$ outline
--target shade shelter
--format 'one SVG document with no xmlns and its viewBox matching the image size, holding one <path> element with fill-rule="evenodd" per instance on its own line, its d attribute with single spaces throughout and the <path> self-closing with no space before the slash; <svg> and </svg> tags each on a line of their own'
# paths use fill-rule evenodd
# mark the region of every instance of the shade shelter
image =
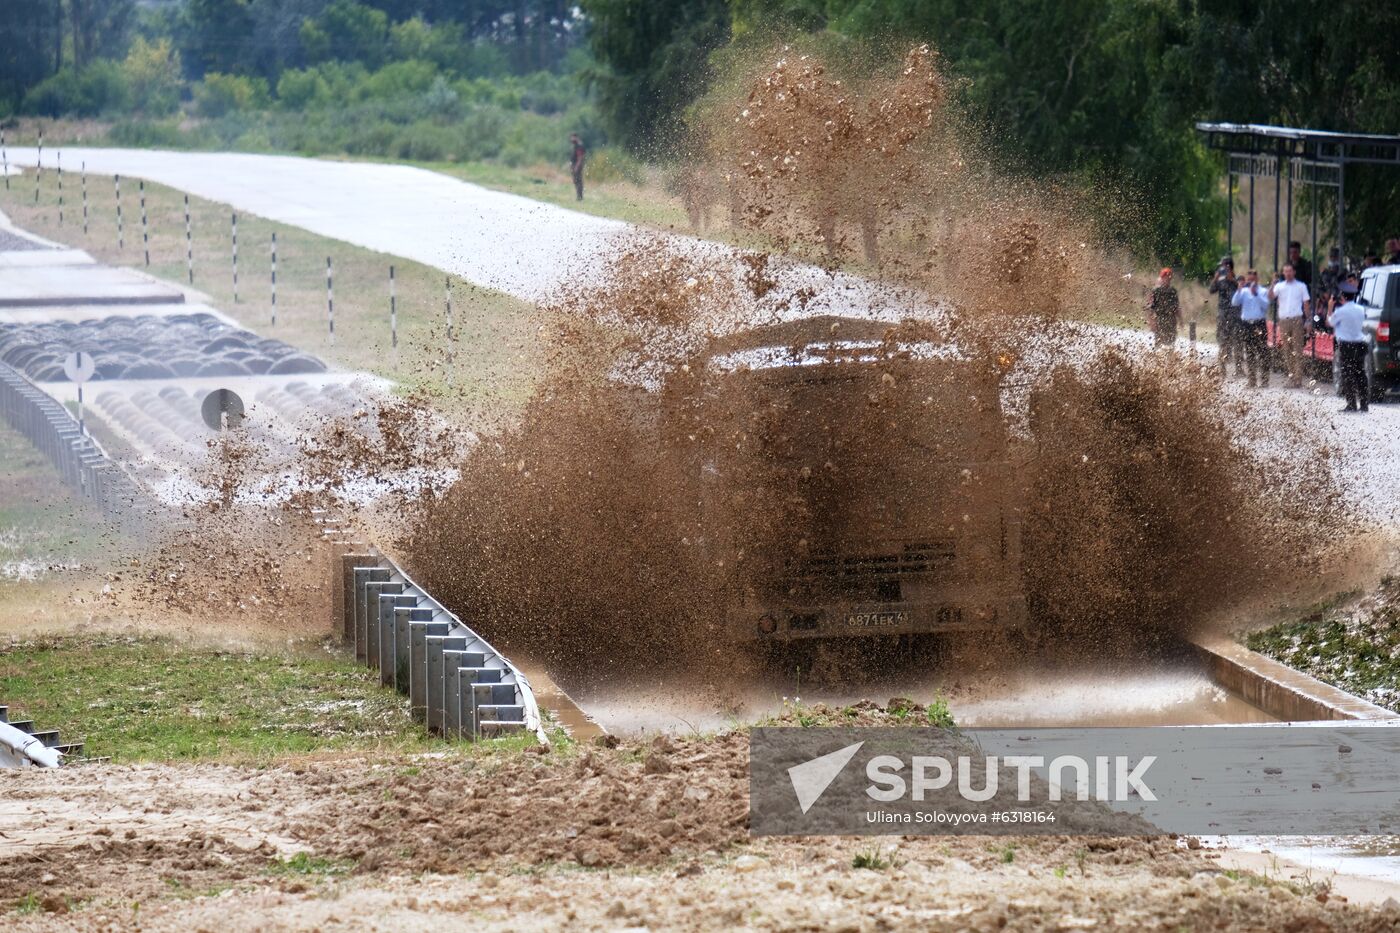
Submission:
<svg viewBox="0 0 1400 933">
<path fill-rule="evenodd" d="M 1227 224 L 1227 240 L 1232 254 L 1234 245 L 1234 202 L 1236 177 L 1248 178 L 1249 227 L 1248 246 L 1249 266 L 1255 266 L 1255 180 L 1260 177 L 1276 179 L 1273 242 L 1273 269 L 1279 269 L 1281 195 L 1286 186 L 1287 197 L 1285 229 L 1292 230 L 1294 184 L 1335 191 L 1338 247 L 1346 258 L 1345 167 L 1350 164 L 1379 164 L 1400 167 L 1400 136 L 1392 135 L 1346 133 L 1269 125 L 1202 122 L 1195 124 L 1209 148 L 1225 152 L 1230 203 Z M 1317 258 L 1317 197 L 1311 198 L 1311 257 Z"/>
</svg>

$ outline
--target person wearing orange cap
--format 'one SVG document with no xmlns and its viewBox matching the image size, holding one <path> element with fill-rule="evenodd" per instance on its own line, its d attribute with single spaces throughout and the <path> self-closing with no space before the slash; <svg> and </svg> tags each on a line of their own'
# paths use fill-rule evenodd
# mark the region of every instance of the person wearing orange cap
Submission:
<svg viewBox="0 0 1400 933">
<path fill-rule="evenodd" d="M 1174 346 L 1180 321 L 1180 303 L 1177 291 L 1172 285 L 1173 272 L 1168 266 L 1160 270 L 1158 285 L 1151 292 L 1146 311 L 1146 324 L 1153 333 L 1156 348 Z"/>
</svg>

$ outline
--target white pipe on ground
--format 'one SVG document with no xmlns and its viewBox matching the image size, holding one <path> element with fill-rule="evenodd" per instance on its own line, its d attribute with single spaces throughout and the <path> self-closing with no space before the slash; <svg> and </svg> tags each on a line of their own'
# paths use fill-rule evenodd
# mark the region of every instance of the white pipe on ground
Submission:
<svg viewBox="0 0 1400 933">
<path fill-rule="evenodd" d="M 7 723 L 0 722 L 0 744 L 9 748 L 22 758 L 32 762 L 35 766 L 49 768 L 58 767 L 60 763 L 60 754 L 54 749 L 46 746 L 33 736 Z"/>
</svg>

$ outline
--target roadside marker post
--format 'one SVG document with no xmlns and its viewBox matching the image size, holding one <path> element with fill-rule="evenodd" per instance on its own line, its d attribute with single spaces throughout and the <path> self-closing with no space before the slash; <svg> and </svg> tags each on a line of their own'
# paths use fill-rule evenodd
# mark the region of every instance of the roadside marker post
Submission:
<svg viewBox="0 0 1400 933">
<path fill-rule="evenodd" d="M 116 212 L 117 230 L 119 250 L 124 250 L 124 239 L 122 209 L 121 196 L 120 175 L 114 175 L 114 180 L 116 204 Z"/>
<path fill-rule="evenodd" d="M 9 175 L 7 151 L 5 147 L 3 129 L 0 129 L 0 158 L 3 162 L 3 168 L 6 191 L 10 190 L 10 179 Z"/>
<path fill-rule="evenodd" d="M 184 211 L 185 229 L 187 244 L 187 270 L 189 285 L 194 286 L 194 273 L 192 239 L 192 222 L 188 195 L 187 192 L 184 196 Z"/>
<path fill-rule="evenodd" d="M 58 219 L 61 226 L 64 222 L 64 204 L 63 177 L 61 161 L 61 149 L 56 152 L 56 164 L 58 196 Z"/>
<path fill-rule="evenodd" d="M 144 184 L 144 178 L 138 182 L 139 188 L 139 195 L 144 253 L 144 260 L 146 268 L 150 266 L 150 259 L 148 221 Z"/>
<path fill-rule="evenodd" d="M 453 381 L 454 354 L 453 337 L 453 316 L 451 282 L 450 275 L 445 280 L 447 359 L 448 364 L 447 375 L 447 382 L 450 387 Z"/>
<path fill-rule="evenodd" d="M 275 327 L 277 323 L 277 234 L 275 230 L 271 234 L 270 257 L 271 287 L 271 326 Z"/>
<path fill-rule="evenodd" d="M 82 351 L 76 351 L 69 354 L 65 359 L 63 366 L 64 373 L 70 381 L 76 384 L 77 394 L 78 421 L 80 433 L 86 435 L 84 412 L 83 384 L 95 374 L 96 366 L 94 358 L 89 353 Z"/>
<path fill-rule="evenodd" d="M 81 182 L 83 213 L 83 230 L 84 236 L 87 236 L 89 231 L 89 221 L 88 198 L 85 165 L 85 160 L 81 162 Z"/>
<path fill-rule="evenodd" d="M 329 344 L 334 347 L 335 339 L 335 328 L 333 294 L 333 274 L 332 259 L 328 255 L 326 265 L 327 303 L 327 313 Z"/>
<path fill-rule="evenodd" d="M 231 216 L 232 244 L 232 271 L 233 303 L 238 303 L 238 232 L 237 215 L 235 211 Z"/>
<path fill-rule="evenodd" d="M 40 185 L 42 178 L 42 164 L 43 132 L 40 128 L 38 135 L 38 144 L 36 160 L 36 183 L 34 195 L 34 203 L 38 205 L 40 194 Z"/>
<path fill-rule="evenodd" d="M 391 328 L 391 348 L 394 352 L 394 365 L 397 366 L 397 351 L 398 345 L 397 322 L 396 296 L 395 269 L 392 263 L 389 267 L 390 322 Z"/>
</svg>

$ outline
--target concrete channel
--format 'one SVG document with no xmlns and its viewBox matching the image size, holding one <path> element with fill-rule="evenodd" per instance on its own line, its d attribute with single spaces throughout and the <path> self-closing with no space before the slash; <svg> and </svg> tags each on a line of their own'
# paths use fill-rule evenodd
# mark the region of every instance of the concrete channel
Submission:
<svg viewBox="0 0 1400 933">
<path fill-rule="evenodd" d="M 1284 665 L 1225 638 L 1217 637 L 1200 637 L 1192 641 L 1191 645 L 1211 678 L 1223 688 L 1280 721 L 1289 722 L 1318 721 L 1357 721 L 1400 720 L 1400 715 Z"/>
<path fill-rule="evenodd" d="M 1183 726 L 1356 720 L 1400 722 L 1396 715 L 1219 636 L 1183 644 L 1169 656 L 1126 661 L 1020 663 L 1006 667 L 975 667 L 957 662 L 902 664 L 838 684 L 773 674 L 731 678 L 720 691 L 713 684 L 677 683 L 673 676 L 638 674 L 629 681 L 589 685 L 565 684 L 582 709 L 608 731 L 624 734 L 717 730 L 781 713 L 787 704 L 843 706 L 866 700 L 881 702 L 899 695 L 926 704 L 942 699 L 960 725 L 983 728 L 1106 726 Z"/>
</svg>

